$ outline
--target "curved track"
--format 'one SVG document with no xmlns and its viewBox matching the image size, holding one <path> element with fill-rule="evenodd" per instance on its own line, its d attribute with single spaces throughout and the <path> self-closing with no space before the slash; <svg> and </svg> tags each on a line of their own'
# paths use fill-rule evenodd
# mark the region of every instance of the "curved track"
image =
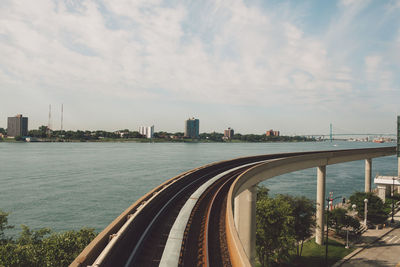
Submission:
<svg viewBox="0 0 400 267">
<path fill-rule="evenodd" d="M 179 262 L 179 266 L 230 266 L 229 261 L 229 254 L 224 233 L 225 226 L 223 218 L 225 213 L 226 203 L 225 201 L 231 184 L 237 176 L 254 165 L 249 165 L 226 175 L 214 182 L 201 196 L 193 209 L 183 237 Z"/>
<path fill-rule="evenodd" d="M 225 230 L 225 222 L 226 198 L 231 185 L 238 176 L 259 162 L 305 155 L 322 153 L 331 151 L 314 151 L 310 152 L 286 153 L 240 158 L 211 164 L 182 174 L 169 180 L 151 191 L 135 203 L 122 214 L 97 237 L 74 261 L 70 266 L 159 266 L 166 242 L 172 226 L 181 209 L 195 191 L 209 180 L 236 167 L 238 170 L 230 172 L 210 185 L 200 197 L 191 213 L 182 242 L 179 260 L 179 265 L 190 266 L 210 265 L 215 266 L 230 266 L 229 253 L 226 243 Z"/>
<path fill-rule="evenodd" d="M 205 167 L 183 176 L 167 187 L 157 193 L 155 197 L 141 209 L 140 214 L 136 219 L 131 222 L 120 239 L 108 252 L 101 262 L 93 264 L 99 266 L 158 266 L 161 259 L 165 244 L 170 230 L 181 208 L 195 190 L 210 179 L 218 174 L 233 168 L 246 164 L 279 157 L 275 155 L 268 155 L 249 158 L 245 158 L 227 161 Z M 281 156 L 287 156 L 286 153 Z"/>
</svg>

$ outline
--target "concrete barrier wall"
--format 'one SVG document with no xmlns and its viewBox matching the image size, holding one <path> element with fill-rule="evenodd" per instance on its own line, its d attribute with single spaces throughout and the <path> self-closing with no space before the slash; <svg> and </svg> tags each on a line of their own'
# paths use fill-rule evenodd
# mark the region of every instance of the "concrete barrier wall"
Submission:
<svg viewBox="0 0 400 267">
<path fill-rule="evenodd" d="M 226 231 L 229 251 L 232 260 L 233 266 L 251 266 L 249 251 L 249 248 L 254 247 L 249 244 L 243 244 L 235 225 L 234 214 L 234 201 L 237 196 L 247 189 L 252 187 L 265 180 L 287 173 L 310 168 L 360 160 L 393 155 L 396 153 L 396 147 L 386 147 L 382 148 L 359 149 L 349 150 L 342 150 L 303 155 L 284 158 L 272 160 L 255 166 L 239 176 L 232 185 L 229 192 L 227 201 L 226 222 Z M 250 238 L 244 238 L 247 240 Z"/>
</svg>

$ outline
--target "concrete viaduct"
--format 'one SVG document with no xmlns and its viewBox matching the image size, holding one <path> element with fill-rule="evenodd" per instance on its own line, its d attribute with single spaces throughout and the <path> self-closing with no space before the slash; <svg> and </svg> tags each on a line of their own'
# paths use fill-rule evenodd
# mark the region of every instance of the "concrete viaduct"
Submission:
<svg viewBox="0 0 400 267">
<path fill-rule="evenodd" d="M 133 204 L 100 233 L 82 252 L 70 266 L 165 266 L 222 265 L 229 262 L 233 266 L 253 266 L 255 259 L 255 238 L 256 222 L 255 218 L 256 196 L 256 185 L 264 180 L 287 173 L 317 167 L 316 243 L 323 244 L 324 221 L 323 217 L 324 209 L 326 174 L 326 166 L 351 161 L 365 160 L 365 191 L 369 192 L 371 188 L 372 159 L 396 154 L 396 147 L 376 148 L 286 153 L 246 157 L 209 164 L 181 174 L 165 182 L 148 193 Z"/>
</svg>

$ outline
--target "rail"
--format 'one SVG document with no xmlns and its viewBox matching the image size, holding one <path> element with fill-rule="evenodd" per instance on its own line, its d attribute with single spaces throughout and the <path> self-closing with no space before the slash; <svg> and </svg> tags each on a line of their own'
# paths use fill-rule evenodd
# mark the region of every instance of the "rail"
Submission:
<svg viewBox="0 0 400 267">
<path fill-rule="evenodd" d="M 329 151 L 318 151 L 272 154 L 241 158 L 213 163 L 188 171 L 168 180 L 148 193 L 133 204 L 119 216 L 96 237 L 81 253 L 70 266 L 74 267 L 87 266 L 120 266 L 147 265 L 150 261 L 153 265 L 159 262 L 166 242 L 166 238 L 180 210 L 196 190 L 217 175 L 237 167 L 262 161 L 267 161 L 248 168 L 236 176 L 229 189 L 217 201 L 226 201 L 226 208 L 224 212 L 226 242 L 232 266 L 245 266 L 249 264 L 248 258 L 235 228 L 233 216 L 233 199 L 245 189 L 263 180 L 281 174 L 297 170 L 355 160 L 394 154 L 396 148 L 379 148 L 377 149 Z"/>
</svg>

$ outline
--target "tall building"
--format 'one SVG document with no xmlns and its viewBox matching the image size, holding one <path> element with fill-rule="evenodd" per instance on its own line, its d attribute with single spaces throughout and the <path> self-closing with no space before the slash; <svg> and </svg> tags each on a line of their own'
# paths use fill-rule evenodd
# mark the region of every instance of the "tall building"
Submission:
<svg viewBox="0 0 400 267">
<path fill-rule="evenodd" d="M 21 136 L 27 136 L 28 134 L 28 119 L 27 117 L 23 117 L 22 114 L 19 114 L 14 117 L 8 117 L 7 131 L 7 135 L 12 137 Z"/>
<path fill-rule="evenodd" d="M 153 138 L 154 134 L 154 125 L 152 126 L 147 127 L 145 126 L 140 126 L 139 129 L 139 133 L 144 136 L 146 136 L 146 138 Z"/>
<path fill-rule="evenodd" d="M 234 130 L 229 127 L 227 130 L 224 130 L 224 137 L 227 139 L 232 139 L 234 135 Z"/>
<path fill-rule="evenodd" d="M 186 120 L 185 125 L 185 137 L 196 139 L 199 138 L 199 119 L 196 119 L 193 117 Z"/>
</svg>

